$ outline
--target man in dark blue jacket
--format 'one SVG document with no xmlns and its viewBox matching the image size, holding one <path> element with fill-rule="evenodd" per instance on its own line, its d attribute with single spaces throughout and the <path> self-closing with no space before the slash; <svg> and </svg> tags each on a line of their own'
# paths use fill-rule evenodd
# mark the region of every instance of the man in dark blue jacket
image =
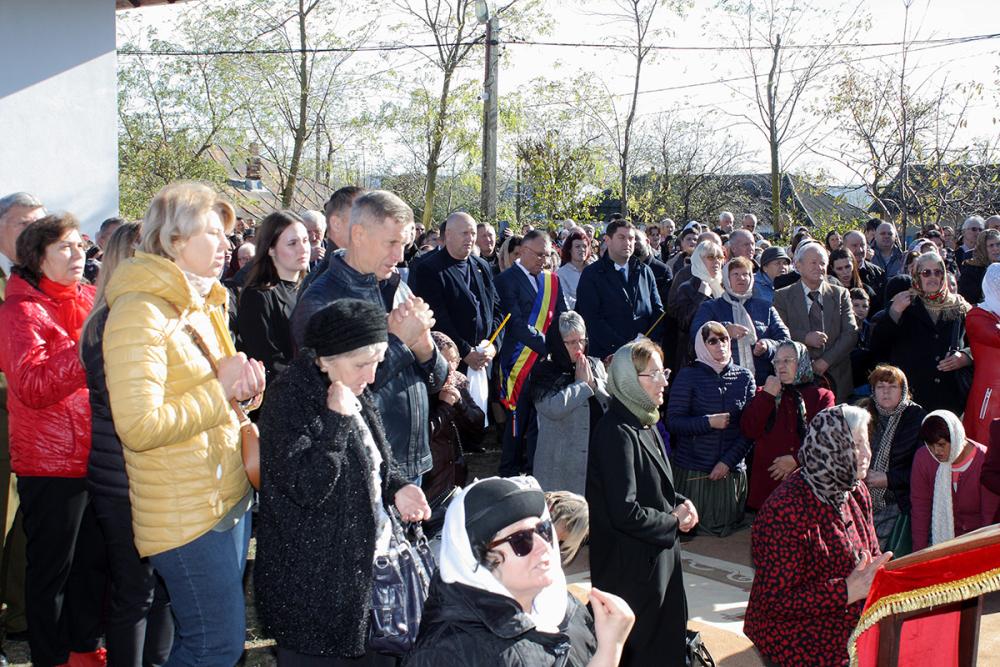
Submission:
<svg viewBox="0 0 1000 667">
<path fill-rule="evenodd" d="M 502 383 L 506 386 L 521 387 L 515 380 L 520 376 L 525 382 L 533 363 L 548 355 L 545 343 L 546 328 L 537 327 L 542 303 L 553 312 L 548 326 L 558 326 L 559 315 L 567 310 L 556 275 L 542 269 L 551 249 L 549 237 L 543 231 L 531 230 L 524 237 L 520 245 L 520 258 L 496 278 L 496 288 L 500 301 L 500 313 L 511 316 L 505 327 L 499 357 Z M 532 434 L 528 431 L 535 421 L 532 417 L 533 407 L 526 392 L 505 390 L 507 421 L 504 434 L 499 473 L 505 477 L 529 471 L 533 460 Z M 523 366 L 515 363 L 522 351 L 526 358 Z M 515 412 L 519 427 L 524 426 L 521 430 L 514 430 Z M 523 461 L 526 452 L 527 467 Z"/>
<path fill-rule="evenodd" d="M 473 254 L 477 229 L 475 220 L 468 213 L 458 212 L 448 217 L 444 231 L 445 242 L 442 251 L 436 252 L 412 267 L 409 282 L 415 294 L 425 300 L 435 315 L 434 329 L 447 335 L 455 342 L 462 360 L 460 370 L 484 368 L 495 355 L 495 349 L 491 344 L 483 350 L 476 349 L 496 328 L 500 322 L 497 296 L 490 267 L 485 261 Z"/>
<path fill-rule="evenodd" d="M 395 269 L 413 229 L 413 211 L 399 198 L 387 191 L 373 191 L 357 198 L 351 208 L 347 247 L 336 251 L 330 258 L 328 269 L 314 281 L 298 301 L 291 320 L 293 342 L 297 348 L 302 346 L 305 329 L 311 316 L 337 299 L 356 298 L 382 304 L 388 314 L 388 347 L 371 386 L 396 463 L 408 479 L 417 483 L 420 476 L 431 468 L 432 461 L 429 443 L 429 394 L 441 390 L 448 373 L 447 362 L 434 344 L 430 334 L 434 321 L 433 314 L 421 298 L 414 297 Z"/>
<path fill-rule="evenodd" d="M 609 223 L 607 230 L 607 251 L 605 255 L 584 269 L 578 286 L 576 308 L 586 323 L 589 340 L 590 354 L 602 359 L 612 354 L 621 346 L 635 339 L 637 335 L 648 335 L 654 341 L 659 340 L 663 307 L 652 270 L 634 257 L 635 231 L 631 223 L 623 219 Z"/>
</svg>

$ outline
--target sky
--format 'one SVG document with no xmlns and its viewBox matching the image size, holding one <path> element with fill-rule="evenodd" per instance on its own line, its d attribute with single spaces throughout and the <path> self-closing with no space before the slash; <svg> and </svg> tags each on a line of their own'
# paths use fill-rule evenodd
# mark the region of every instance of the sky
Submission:
<svg viewBox="0 0 1000 667">
<path fill-rule="evenodd" d="M 745 53 L 734 51 L 661 51 L 643 70 L 640 86 L 638 113 L 643 117 L 670 110 L 680 119 L 714 118 L 718 129 L 744 141 L 754 157 L 746 162 L 746 170 L 766 171 L 767 142 L 757 129 L 740 120 L 739 115 L 756 107 L 745 97 L 753 93 L 749 81 L 720 82 L 747 74 Z M 1000 63 L 1000 38 L 977 42 L 911 51 L 908 62 L 913 81 L 927 81 L 927 86 L 975 81 L 984 84 L 984 93 L 969 109 L 968 126 L 961 131 L 959 139 L 996 135 L 998 67 Z M 532 79 L 570 77 L 582 72 L 600 78 L 614 95 L 632 91 L 632 65 L 628 56 L 613 50 L 582 47 L 533 46 L 509 44 L 502 49 L 499 80 L 500 96 L 524 89 Z M 1000 33 L 1000 0 L 911 0 L 909 39 L 923 40 Z M 677 46 L 737 45 L 731 20 L 710 0 L 695 0 L 683 17 L 660 8 L 653 26 L 667 31 L 655 40 L 657 44 Z M 533 37 L 539 41 L 605 43 L 627 29 L 610 23 L 602 13 L 612 8 L 613 0 L 545 0 L 545 8 L 552 20 L 549 34 Z M 871 17 L 870 28 L 854 36 L 852 42 L 898 42 L 903 38 L 904 0 L 862 0 L 861 9 Z M 790 165 L 792 169 L 825 170 L 834 181 L 849 183 L 858 179 L 832 161 L 806 153 Z M 178 6 L 141 9 L 142 19 L 169 31 L 170 18 Z M 883 55 L 890 61 L 899 64 L 899 46 L 851 50 L 859 57 Z M 816 5 L 831 10 L 854 5 L 844 0 L 813 0 Z M 803 40 L 811 30 L 830 30 L 834 22 L 817 21 L 800 32 Z M 875 67 L 875 60 L 858 63 L 861 68 Z M 481 68 L 468 71 L 464 76 L 479 77 Z M 810 103 L 822 106 L 822 97 L 814 97 Z M 373 41 L 389 41 L 377 35 Z M 625 104 L 626 95 L 615 98 Z"/>
</svg>

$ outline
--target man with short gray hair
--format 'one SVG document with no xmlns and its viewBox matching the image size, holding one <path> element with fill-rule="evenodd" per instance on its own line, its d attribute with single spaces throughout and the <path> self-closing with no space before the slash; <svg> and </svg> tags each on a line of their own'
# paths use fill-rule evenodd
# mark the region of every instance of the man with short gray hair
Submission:
<svg viewBox="0 0 1000 667">
<path fill-rule="evenodd" d="M 448 374 L 447 363 L 433 342 L 430 332 L 435 323 L 434 314 L 423 300 L 414 296 L 396 270 L 413 230 L 413 212 L 407 204 L 391 192 L 375 190 L 357 197 L 351 207 L 346 247 L 331 255 L 327 268 L 300 297 L 291 318 L 291 331 L 295 347 L 301 347 L 307 323 L 314 314 L 337 299 L 356 298 L 382 305 L 388 314 L 388 347 L 371 386 L 396 463 L 411 482 L 418 483 L 422 474 L 431 468 L 432 462 L 428 436 L 429 395 L 440 390 Z"/>
<path fill-rule="evenodd" d="M 715 232 L 721 235 L 727 235 L 731 234 L 734 228 L 734 215 L 728 211 L 723 211 L 719 216 L 719 225 Z"/>
<path fill-rule="evenodd" d="M 19 632 L 25 630 L 24 603 L 25 539 L 20 520 L 14 525 L 19 505 L 15 476 L 11 472 L 9 444 L 6 377 L 0 372 L 0 519 L 4 520 L 0 541 L 0 553 L 8 564 L 6 580 L 1 582 L 6 599 L 0 601 L 7 603 L 8 607 L 4 620 L 6 633 Z M 6 283 L 13 265 L 16 261 L 16 240 L 27 226 L 46 215 L 42 202 L 37 197 L 25 192 L 17 192 L 0 198 L 0 305 L 4 300 Z"/>
<path fill-rule="evenodd" d="M 979 235 L 984 230 L 985 224 L 983 218 L 977 215 L 972 215 L 965 220 L 962 226 L 962 242 L 956 250 L 955 255 L 956 263 L 960 270 L 965 260 L 971 257 L 975 250 Z"/>
<path fill-rule="evenodd" d="M 744 229 L 738 229 L 733 231 L 728 240 L 727 245 L 729 252 L 729 260 L 738 257 L 744 257 L 750 260 L 756 264 L 754 255 L 755 247 L 755 241 L 752 233 Z"/>
<path fill-rule="evenodd" d="M 324 261 L 327 250 L 326 244 L 327 224 L 326 218 L 320 211 L 312 210 L 304 210 L 300 216 L 307 231 L 310 248 L 310 254 L 309 271 L 311 271 Z"/>
</svg>

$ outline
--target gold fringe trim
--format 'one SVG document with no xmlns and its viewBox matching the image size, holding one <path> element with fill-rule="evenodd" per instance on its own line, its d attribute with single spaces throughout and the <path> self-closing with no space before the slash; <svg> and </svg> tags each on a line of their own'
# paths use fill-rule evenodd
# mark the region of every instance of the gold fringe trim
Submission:
<svg viewBox="0 0 1000 667">
<path fill-rule="evenodd" d="M 862 634 L 888 616 L 950 604 L 977 597 L 1000 589 L 1000 567 L 979 574 L 951 582 L 939 584 L 883 597 L 863 613 L 850 638 L 848 647 L 851 667 L 858 667 L 858 658 L 856 650 L 856 642 Z"/>
</svg>

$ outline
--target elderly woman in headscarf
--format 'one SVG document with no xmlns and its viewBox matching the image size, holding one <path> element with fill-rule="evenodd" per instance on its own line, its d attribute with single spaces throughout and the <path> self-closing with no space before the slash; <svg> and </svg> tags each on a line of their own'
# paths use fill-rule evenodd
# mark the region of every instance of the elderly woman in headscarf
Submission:
<svg viewBox="0 0 1000 667">
<path fill-rule="evenodd" d="M 590 508 L 590 556 L 592 584 L 623 597 L 635 612 L 638 620 L 627 642 L 622 664 L 643 667 L 656 664 L 685 665 L 687 608 L 680 558 L 680 534 L 693 530 L 699 519 L 693 503 L 675 490 L 672 468 L 665 455 L 662 440 L 656 426 L 667 380 L 659 347 L 646 338 L 623 346 L 615 354 L 610 366 L 608 388 L 613 400 L 593 435 L 589 456 L 586 498 Z"/>
<path fill-rule="evenodd" d="M 913 458 L 918 446 L 918 433 L 926 411 L 911 399 L 906 376 L 899 368 L 884 364 L 876 367 L 868 377 L 873 396 L 868 402 L 868 409 L 871 414 L 870 441 L 872 452 L 872 462 L 865 480 L 872 498 L 874 523 L 881 547 L 885 549 L 900 514 L 908 515 L 910 511 L 910 478 Z"/>
<path fill-rule="evenodd" d="M 449 506 L 445 520 L 438 573 L 434 576 L 424 608 L 417 643 L 405 662 L 408 667 L 522 666 L 545 667 L 618 666 L 624 643 L 635 617 L 626 603 L 616 596 L 593 588 L 590 592 L 591 612 L 567 592 L 555 533 L 543 493 L 532 478 L 507 479 L 495 477 L 475 482 L 460 493 Z"/>
<path fill-rule="evenodd" d="M 987 450 L 984 445 L 968 438 L 958 417 L 945 409 L 928 413 L 920 427 L 919 438 L 926 446 L 917 450 L 913 460 L 910 494 L 912 509 L 911 519 L 913 548 L 918 550 L 956 537 L 993 523 L 1000 501 L 1000 497 L 982 486 L 981 475 Z"/>
<path fill-rule="evenodd" d="M 977 306 L 971 309 L 966 317 L 965 325 L 972 354 L 977 361 L 974 371 L 972 386 L 965 407 L 963 422 L 968 437 L 978 442 L 989 443 L 989 427 L 994 419 L 1000 418 L 1000 263 L 994 263 L 987 268 L 981 284 L 983 299 Z M 992 400 L 995 394 L 998 400 Z"/>
<path fill-rule="evenodd" d="M 722 272 L 724 291 L 721 297 L 707 300 L 700 305 L 692 322 L 690 332 L 692 338 L 706 321 L 718 321 L 725 326 L 730 336 L 733 361 L 751 372 L 760 386 L 772 372 L 772 360 L 779 344 L 790 339 L 790 333 L 774 308 L 764 299 L 753 296 L 753 263 L 745 257 L 736 257 L 724 266 Z"/>
<path fill-rule="evenodd" d="M 965 341 L 965 315 L 971 308 L 964 299 L 950 290 L 944 261 L 937 253 L 927 253 L 916 258 L 910 267 L 912 287 L 895 295 L 888 305 L 886 316 L 879 318 L 871 333 L 871 349 L 875 357 L 901 369 L 908 380 L 913 399 L 928 410 L 946 409 L 959 414 L 965 407 L 966 394 L 960 389 L 956 371 L 972 363 L 972 355 Z"/>
<path fill-rule="evenodd" d="M 670 305 L 671 313 L 678 325 L 677 355 L 676 360 L 679 368 L 685 366 L 693 357 L 691 348 L 692 344 L 691 326 L 698 309 L 705 301 L 722 297 L 725 292 L 722 269 L 725 257 L 722 247 L 714 241 L 706 239 L 700 242 L 692 253 L 690 265 L 692 277 L 680 286 L 675 300 Z"/>
<path fill-rule="evenodd" d="M 797 455 L 806 433 L 809 422 L 821 410 L 834 406 L 835 398 L 831 390 L 816 385 L 809 352 L 805 345 L 792 341 L 785 341 L 779 345 L 773 361 L 775 375 L 769 376 L 743 411 L 740 424 L 743 435 L 755 444 L 746 508 L 754 511 L 759 510 L 765 501 L 784 479 L 798 468 Z"/>
<path fill-rule="evenodd" d="M 583 318 L 573 310 L 560 314 L 557 326 L 550 326 L 546 334 L 546 348 L 550 354 L 535 365 L 530 376 L 530 395 L 538 415 L 538 433 L 533 466 L 534 475 L 545 491 L 567 490 L 582 495 L 585 489 L 590 436 L 610 400 L 606 387 L 607 375 L 602 362 L 597 358 L 587 356 L 587 332 Z"/>
<path fill-rule="evenodd" d="M 673 459 L 676 486 L 679 492 L 693 501 L 701 516 L 701 529 L 711 535 L 726 536 L 741 526 L 747 491 L 746 468 L 744 460 L 751 444 L 740 430 L 741 414 L 754 396 L 756 388 L 752 373 L 732 362 L 729 334 L 722 324 L 710 320 L 694 335 L 697 360 L 680 370 L 671 392 L 668 408 L 668 428 L 672 435 Z"/>
<path fill-rule="evenodd" d="M 368 649 L 375 558 L 387 555 L 395 547 L 389 507 L 393 504 L 405 522 L 430 518 L 431 511 L 421 488 L 409 483 L 395 465 L 369 388 L 387 347 L 387 319 L 382 305 L 356 299 L 339 299 L 314 314 L 306 325 L 303 348 L 267 392 L 260 421 L 261 475 L 259 526 L 254 577 L 257 608 L 269 636 L 276 638 L 278 665 L 341 665 L 392 666 L 397 660 Z"/>
<path fill-rule="evenodd" d="M 743 629 L 765 659 L 776 665 L 846 666 L 848 639 L 858 621 L 875 573 L 893 554 L 881 552 L 872 522 L 871 501 L 867 487 L 860 482 L 867 474 L 871 456 L 868 440 L 869 412 L 853 406 L 840 405 L 820 411 L 812 420 L 798 455 L 801 468 L 788 477 L 763 505 L 752 527 L 752 559 L 756 568 Z"/>
</svg>

